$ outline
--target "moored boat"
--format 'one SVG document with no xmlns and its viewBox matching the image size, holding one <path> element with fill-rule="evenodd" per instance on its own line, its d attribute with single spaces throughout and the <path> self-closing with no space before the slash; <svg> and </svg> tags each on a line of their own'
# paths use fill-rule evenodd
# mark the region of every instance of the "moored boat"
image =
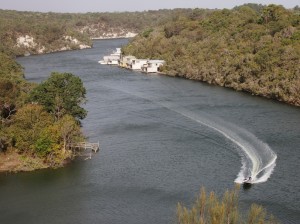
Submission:
<svg viewBox="0 0 300 224">
<path fill-rule="evenodd" d="M 105 56 L 104 55 L 103 60 L 98 61 L 98 63 L 102 64 L 111 65 L 118 65 L 120 60 L 121 54 L 121 48 L 116 48 L 116 51 L 111 54 L 107 56 Z"/>
</svg>

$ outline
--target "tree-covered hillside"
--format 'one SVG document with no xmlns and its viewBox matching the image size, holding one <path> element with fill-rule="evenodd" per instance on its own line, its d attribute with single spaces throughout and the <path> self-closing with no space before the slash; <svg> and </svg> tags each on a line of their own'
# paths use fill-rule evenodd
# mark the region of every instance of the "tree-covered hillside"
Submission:
<svg viewBox="0 0 300 224">
<path fill-rule="evenodd" d="M 75 49 L 79 49 L 81 45 L 85 47 L 90 46 L 92 44 L 88 36 L 77 31 L 69 25 L 67 17 L 62 16 L 58 16 L 52 13 L 40 13 L 26 12 L 8 11 L 0 10 L 0 39 L 1 43 L 0 47 L 0 51 L 8 53 L 12 55 L 23 55 L 27 53 L 35 54 L 40 53 L 47 53 L 62 50 Z"/>
<path fill-rule="evenodd" d="M 191 79 L 198 80 L 247 92 L 286 102 L 300 107 L 300 15 L 298 7 L 293 10 L 289 10 L 277 5 L 264 6 L 252 4 L 237 7 L 232 10 L 225 9 L 207 13 L 208 12 L 196 9 L 190 15 L 179 15 L 171 21 L 146 33 L 142 33 L 122 49 L 125 54 L 131 54 L 141 58 L 157 58 L 166 60 L 166 65 L 162 68 L 164 73 L 174 76 L 179 76 Z"/>
<path fill-rule="evenodd" d="M 91 38 L 127 37 L 144 29 L 162 24 L 170 20 L 174 16 L 178 14 L 187 14 L 192 10 L 186 9 L 177 9 L 175 10 L 165 10 L 138 12 L 108 13 L 87 13 L 83 14 L 77 13 L 55 13 L 23 12 L 7 10 L 0 10 L 0 52 L 5 52 L 13 55 L 17 55 L 46 53 L 65 50 L 80 49 L 92 46 Z"/>
</svg>

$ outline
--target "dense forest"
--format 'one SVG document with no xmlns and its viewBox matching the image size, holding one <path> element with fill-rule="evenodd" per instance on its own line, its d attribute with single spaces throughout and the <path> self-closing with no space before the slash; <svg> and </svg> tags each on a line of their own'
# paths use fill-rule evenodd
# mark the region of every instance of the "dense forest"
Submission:
<svg viewBox="0 0 300 224">
<path fill-rule="evenodd" d="M 213 11 L 195 9 L 190 13 L 185 15 L 179 14 L 170 21 L 153 29 L 148 29 L 141 33 L 122 49 L 125 54 L 143 58 L 162 59 L 167 62 L 162 69 L 163 73 L 173 76 L 178 76 L 222 86 L 286 102 L 300 107 L 300 15 L 299 6 L 290 11 L 279 5 L 271 5 L 267 6 L 252 4 L 247 4 L 230 10 L 226 9 Z"/>
</svg>

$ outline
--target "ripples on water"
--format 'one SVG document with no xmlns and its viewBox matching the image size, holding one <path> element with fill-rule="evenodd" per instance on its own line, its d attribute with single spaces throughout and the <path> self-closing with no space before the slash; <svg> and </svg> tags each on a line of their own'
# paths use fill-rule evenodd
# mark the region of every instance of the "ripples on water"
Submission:
<svg viewBox="0 0 300 224">
<path fill-rule="evenodd" d="M 152 97 L 144 94 L 140 92 L 138 93 L 134 93 L 127 90 L 123 90 L 119 88 L 116 90 L 124 92 L 130 95 L 148 100 L 153 103 L 161 106 L 167 109 L 177 113 L 194 121 L 198 123 L 214 130 L 221 134 L 230 141 L 237 146 L 237 152 L 241 155 L 242 159 L 242 167 L 235 181 L 237 183 L 243 183 L 244 179 L 248 179 L 250 175 L 252 179 L 252 183 L 261 183 L 266 182 L 271 175 L 276 165 L 276 161 L 277 157 L 276 153 L 270 148 L 268 144 L 264 143 L 251 133 L 247 131 L 232 124 L 224 122 L 219 118 L 210 116 L 202 112 L 195 113 L 186 109 L 175 104 L 170 103 L 171 99 L 166 100 L 162 101 L 158 98 Z M 110 87 L 108 88 L 114 89 L 114 87 Z"/>
</svg>

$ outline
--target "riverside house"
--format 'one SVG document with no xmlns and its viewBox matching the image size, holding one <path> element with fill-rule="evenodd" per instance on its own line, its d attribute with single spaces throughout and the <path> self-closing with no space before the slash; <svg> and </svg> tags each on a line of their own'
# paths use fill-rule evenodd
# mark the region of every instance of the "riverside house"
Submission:
<svg viewBox="0 0 300 224">
<path fill-rule="evenodd" d="M 121 57 L 120 61 L 119 66 L 125 68 L 131 68 L 132 60 L 134 60 L 137 58 L 134 56 L 128 55 L 130 56 L 125 56 Z"/>
<path fill-rule="evenodd" d="M 131 61 L 130 68 L 133 70 L 142 70 L 142 67 L 147 64 L 148 60 L 149 59 L 134 59 L 132 60 Z"/>
<path fill-rule="evenodd" d="M 160 65 L 161 66 L 166 62 L 163 60 L 148 60 L 147 63 L 142 66 L 142 71 L 148 73 L 154 73 L 159 72 Z"/>
</svg>

